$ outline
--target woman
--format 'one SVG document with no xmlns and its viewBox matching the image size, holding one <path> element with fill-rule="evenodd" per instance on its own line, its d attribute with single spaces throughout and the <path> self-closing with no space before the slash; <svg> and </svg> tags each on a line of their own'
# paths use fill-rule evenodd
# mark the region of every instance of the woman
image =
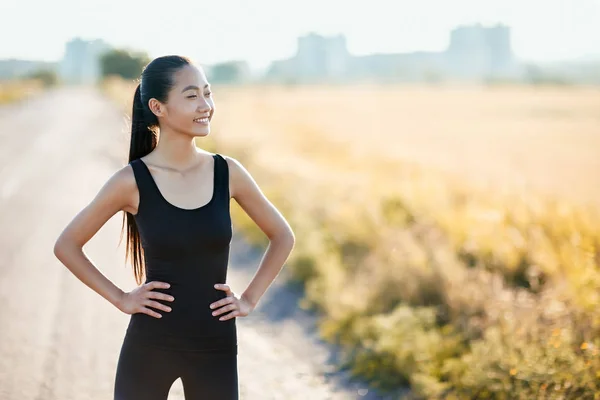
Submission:
<svg viewBox="0 0 600 400">
<path fill-rule="evenodd" d="M 295 238 L 289 224 L 264 195 L 246 169 L 234 158 L 199 150 L 194 138 L 208 136 L 214 111 L 214 103 L 205 74 L 187 58 L 178 56 L 157 57 L 145 67 L 134 96 L 129 163 L 110 177 L 90 204 L 75 217 L 57 239 L 54 250 L 56 256 L 75 276 L 126 314 L 131 315 L 118 360 L 114 391 L 114 400 L 150 400 L 167 399 L 171 384 L 181 377 L 186 400 L 238 399 L 237 350 L 236 319 L 250 314 L 279 272 L 294 246 Z M 270 244 L 254 277 L 240 297 L 225 283 L 232 230 L 229 207 L 231 197 L 235 199 L 268 237 Z M 124 221 L 127 225 L 127 257 L 133 260 L 134 275 L 139 287 L 127 293 L 118 288 L 97 269 L 84 254 L 83 247 L 106 222 L 118 211 L 124 211 Z"/>
</svg>

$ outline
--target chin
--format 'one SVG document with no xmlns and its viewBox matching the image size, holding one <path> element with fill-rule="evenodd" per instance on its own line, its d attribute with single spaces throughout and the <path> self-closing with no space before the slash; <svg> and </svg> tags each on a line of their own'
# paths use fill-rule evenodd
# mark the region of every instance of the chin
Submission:
<svg viewBox="0 0 600 400">
<path fill-rule="evenodd" d="M 204 137 L 209 135 L 210 133 L 210 129 L 205 129 L 207 130 L 200 131 L 196 131 L 191 134 L 196 137 Z"/>
<path fill-rule="evenodd" d="M 209 135 L 210 133 L 210 125 L 206 126 L 194 126 L 190 128 L 192 129 L 187 130 L 188 134 L 189 134 L 195 137 L 198 136 L 200 137 Z"/>
</svg>

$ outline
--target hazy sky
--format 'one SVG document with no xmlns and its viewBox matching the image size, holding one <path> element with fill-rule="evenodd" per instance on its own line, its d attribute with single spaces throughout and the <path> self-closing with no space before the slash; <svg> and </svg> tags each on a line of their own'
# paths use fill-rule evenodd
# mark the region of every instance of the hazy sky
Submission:
<svg viewBox="0 0 600 400">
<path fill-rule="evenodd" d="M 519 58 L 530 60 L 553 60 L 600 54 L 600 0 L 370 0 L 366 1 L 310 0 L 294 1 L 246 0 L 215 0 L 211 1 L 163 0 L 159 1 L 105 0 L 3 0 L 0 6 L 0 58 L 16 58 L 58 60 L 63 56 L 65 42 L 77 35 L 85 39 L 101 38 L 113 45 L 145 50 L 151 57 L 177 53 L 189 56 L 204 64 L 231 59 L 245 59 L 255 68 L 263 67 L 273 60 L 291 56 L 295 52 L 297 36 L 312 32 L 328 35 L 341 33 L 346 34 L 349 51 L 356 55 L 374 52 L 401 52 L 419 50 L 439 51 L 447 47 L 449 30 L 457 25 L 479 22 L 487 25 L 499 22 L 512 26 L 513 49 Z"/>
</svg>

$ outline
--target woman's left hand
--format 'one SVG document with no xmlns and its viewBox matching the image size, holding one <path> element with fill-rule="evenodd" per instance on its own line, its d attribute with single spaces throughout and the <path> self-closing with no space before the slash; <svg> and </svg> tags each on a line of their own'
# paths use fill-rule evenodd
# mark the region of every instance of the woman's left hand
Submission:
<svg viewBox="0 0 600 400">
<path fill-rule="evenodd" d="M 211 304 L 210 308 L 214 310 L 212 314 L 214 316 L 218 316 L 226 312 L 232 311 L 218 319 L 222 321 L 237 317 L 244 317 L 250 314 L 255 307 L 242 297 L 238 297 L 235 293 L 233 293 L 228 285 L 224 284 L 216 284 L 215 287 L 218 290 L 223 290 L 227 295 L 227 297 Z"/>
</svg>

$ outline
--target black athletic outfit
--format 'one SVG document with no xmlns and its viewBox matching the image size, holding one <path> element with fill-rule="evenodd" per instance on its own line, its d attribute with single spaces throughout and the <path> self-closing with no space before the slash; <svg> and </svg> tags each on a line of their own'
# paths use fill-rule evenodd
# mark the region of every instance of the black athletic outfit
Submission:
<svg viewBox="0 0 600 400">
<path fill-rule="evenodd" d="M 220 155 L 214 154 L 213 196 L 208 203 L 196 209 L 182 209 L 168 202 L 162 195 L 145 163 L 140 158 L 131 162 L 140 195 L 139 211 L 135 216 L 144 252 L 146 276 L 146 282 L 159 281 L 170 283 L 169 289 L 152 289 L 173 296 L 174 302 L 153 299 L 171 307 L 171 313 L 156 309 L 163 317 L 157 318 L 141 313 L 132 314 L 121 350 L 116 371 L 114 400 L 166 400 L 172 383 L 178 378 L 182 380 L 186 400 L 238 400 L 236 317 L 221 322 L 219 318 L 230 312 L 213 317 L 209 304 L 226 297 L 225 292 L 214 288 L 214 284 L 226 282 L 232 227 L 230 215 L 229 176 L 227 161 Z"/>
</svg>

